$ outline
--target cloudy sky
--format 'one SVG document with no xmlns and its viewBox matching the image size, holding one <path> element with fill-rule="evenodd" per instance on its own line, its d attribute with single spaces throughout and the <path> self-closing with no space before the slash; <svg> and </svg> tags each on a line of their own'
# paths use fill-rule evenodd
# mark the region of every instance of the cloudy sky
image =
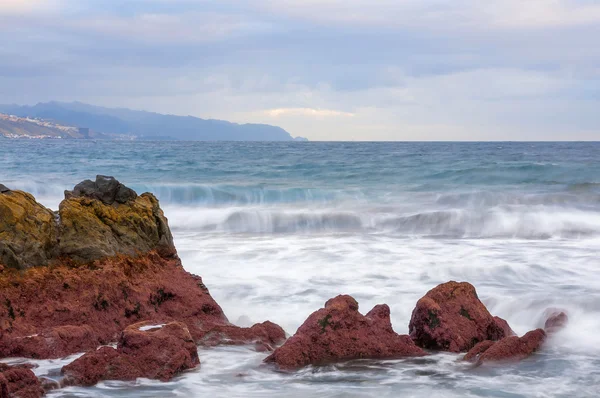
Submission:
<svg viewBox="0 0 600 398">
<path fill-rule="evenodd" d="M 72 101 L 234 121 L 276 124 L 294 134 L 318 140 L 600 140 L 600 0 L 589 0 L 197 0 L 0 0 L 0 103 L 30 104 L 49 100 Z"/>
</svg>

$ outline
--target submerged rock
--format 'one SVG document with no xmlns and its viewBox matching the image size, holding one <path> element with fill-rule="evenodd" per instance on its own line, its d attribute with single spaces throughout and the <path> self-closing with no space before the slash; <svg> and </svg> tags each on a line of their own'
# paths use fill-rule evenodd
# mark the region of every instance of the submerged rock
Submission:
<svg viewBox="0 0 600 398">
<path fill-rule="evenodd" d="M 0 363 L 0 398 L 34 398 L 43 397 L 44 391 L 40 382 L 33 372 L 26 366 L 10 366 Z"/>
<path fill-rule="evenodd" d="M 93 385 L 102 380 L 134 380 L 139 377 L 168 381 L 181 372 L 195 367 L 200 364 L 196 345 L 188 329 L 183 323 L 173 322 L 167 324 L 153 325 L 147 322 L 143 322 L 128 326 L 123 332 L 116 348 L 106 347 L 88 352 L 70 364 L 63 367 L 62 372 L 65 376 L 64 385 L 81 385 L 86 386 Z"/>
<path fill-rule="evenodd" d="M 299 368 L 311 364 L 317 365 L 346 360 L 364 358 L 396 358 L 422 356 L 427 355 L 424 351 L 415 345 L 408 335 L 397 335 L 391 327 L 389 306 L 385 305 L 377 305 L 366 315 L 359 314 L 358 304 L 354 298 L 346 295 L 341 295 L 327 301 L 324 308 L 312 313 L 293 336 L 264 360 L 277 364 L 280 368 L 287 369 Z"/>
<path fill-rule="evenodd" d="M 518 361 L 527 358 L 539 350 L 546 338 L 546 333 L 541 329 L 537 329 L 527 333 L 523 337 L 513 336 L 507 337 L 496 342 L 488 341 L 481 342 L 474 347 L 465 355 L 464 360 L 475 361 L 479 364 L 490 362 L 503 362 Z"/>
<path fill-rule="evenodd" d="M 412 314 L 409 326 L 409 334 L 419 347 L 430 349 L 456 352 L 467 351 L 480 342 L 487 340 L 497 341 L 506 336 L 508 325 L 505 321 L 501 322 L 494 318 L 479 299 L 475 289 L 471 284 L 464 282 L 460 283 L 452 281 L 440 285 L 431 290 L 422 298 L 418 302 Z"/>
<path fill-rule="evenodd" d="M 544 326 L 544 330 L 549 334 L 558 332 L 564 328 L 568 323 L 568 315 L 563 311 L 558 310 L 554 309 L 550 309 L 545 312 L 546 320 Z"/>
</svg>

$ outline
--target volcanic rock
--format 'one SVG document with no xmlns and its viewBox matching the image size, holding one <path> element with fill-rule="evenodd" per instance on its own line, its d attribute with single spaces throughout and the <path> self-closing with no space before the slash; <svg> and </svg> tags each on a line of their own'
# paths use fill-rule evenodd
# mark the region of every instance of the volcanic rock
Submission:
<svg viewBox="0 0 600 398">
<path fill-rule="evenodd" d="M 376 306 L 366 315 L 359 314 L 357 301 L 350 296 L 341 295 L 327 301 L 324 308 L 311 314 L 293 336 L 271 354 L 265 361 L 274 363 L 283 369 L 290 369 L 299 368 L 310 364 L 317 365 L 346 360 L 364 358 L 396 358 L 422 356 L 427 355 L 424 351 L 415 345 L 408 335 L 397 335 L 392 328 L 389 308 L 386 304 Z"/>
<path fill-rule="evenodd" d="M 0 194 L 0 264 L 11 269 L 24 269 L 31 266 L 47 265 L 50 258 L 54 255 L 57 236 L 54 213 L 37 202 L 33 196 L 21 191 L 7 191 Z"/>
<path fill-rule="evenodd" d="M 0 364 L 0 398 L 35 398 L 42 397 L 44 392 L 39 381 L 33 372 L 27 366 L 9 366 L 5 364 Z"/>
<path fill-rule="evenodd" d="M 478 344 L 474 347 L 465 355 L 464 360 L 476 361 L 479 365 L 488 362 L 503 362 L 518 361 L 526 358 L 530 356 L 538 350 L 546 339 L 546 333 L 541 329 L 537 329 L 527 333 L 523 337 L 511 336 L 504 338 L 497 342 L 485 341 Z"/>
<path fill-rule="evenodd" d="M 131 325 L 124 330 L 119 341 L 117 348 L 105 347 L 87 353 L 70 364 L 63 367 L 62 372 L 65 376 L 64 385 L 81 385 L 86 386 L 93 385 L 102 380 L 133 380 L 140 377 L 167 381 L 183 371 L 193 368 L 200 364 L 196 345 L 186 325 L 178 322 L 172 322 L 167 324 L 153 325 L 147 322 L 143 322 Z"/>
<path fill-rule="evenodd" d="M 559 331 L 567 325 L 568 321 L 568 317 L 566 313 L 562 311 L 558 310 L 550 310 L 545 312 L 547 318 L 544 325 L 544 330 L 548 333 L 554 333 Z"/>
<path fill-rule="evenodd" d="M 493 317 L 497 325 L 503 330 L 506 337 L 516 335 L 516 334 L 512 329 L 508 323 L 507 321 L 502 318 L 495 316 Z"/>
<path fill-rule="evenodd" d="M 212 297 L 200 277 L 185 272 L 176 253 L 169 227 L 157 200 L 152 194 L 131 195 L 114 179 L 100 177 L 91 189 L 90 182 L 75 190 L 60 204 L 60 220 L 49 210 L 38 204 L 31 195 L 16 190 L 0 194 L 0 316 L 0 357 L 15 356 L 38 358 L 57 358 L 117 341 L 122 330 L 131 324 L 146 320 L 156 323 L 182 322 L 186 324 L 193 338 L 201 344 L 249 344 L 260 342 L 270 346 L 279 344 L 285 337 L 283 330 L 274 324 L 267 323 L 248 328 L 239 328 L 229 323 L 222 310 Z M 107 198 L 94 196 L 96 192 L 116 194 L 114 202 L 106 205 Z"/>
<path fill-rule="evenodd" d="M 471 284 L 464 282 L 460 283 L 452 281 L 440 285 L 431 290 L 422 298 L 418 301 L 416 307 L 413 311 L 409 325 L 409 332 L 411 337 L 419 347 L 430 349 L 454 352 L 467 351 L 481 341 L 490 340 L 494 341 L 499 340 L 506 336 L 505 326 L 499 323 L 488 311 L 478 297 L 475 289 Z"/>
</svg>

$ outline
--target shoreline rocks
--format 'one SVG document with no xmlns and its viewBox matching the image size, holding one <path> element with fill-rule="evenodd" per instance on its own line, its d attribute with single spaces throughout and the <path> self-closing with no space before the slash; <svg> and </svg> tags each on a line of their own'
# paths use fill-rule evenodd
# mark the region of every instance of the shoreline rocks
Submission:
<svg viewBox="0 0 600 398">
<path fill-rule="evenodd" d="M 0 398 L 34 398 L 43 397 L 44 391 L 40 382 L 33 372 L 26 366 L 9 366 L 0 362 Z"/>
<path fill-rule="evenodd" d="M 538 351 L 544 342 L 547 336 L 543 329 L 537 329 L 529 332 L 521 337 L 515 336 L 511 336 L 504 338 L 499 341 L 495 342 L 489 340 L 481 342 L 475 346 L 464 356 L 463 360 L 474 361 L 479 365 L 491 362 L 513 362 L 523 360 Z"/>
<path fill-rule="evenodd" d="M 325 307 L 311 314 L 294 335 L 264 360 L 268 363 L 275 363 L 280 369 L 294 369 L 309 365 L 319 365 L 344 360 L 368 358 L 373 359 L 415 357 L 427 355 L 423 350 L 416 346 L 409 336 L 396 334 L 392 328 L 389 308 L 386 304 L 376 306 L 366 315 L 359 314 L 357 301 L 350 296 L 341 295 L 327 301 Z"/>
<path fill-rule="evenodd" d="M 409 332 L 411 337 L 419 347 L 427 349 L 455 352 L 463 352 L 473 348 L 476 344 L 486 340 L 496 341 L 505 337 L 511 329 L 506 322 L 500 318 L 495 319 L 479 299 L 475 289 L 472 285 L 466 282 L 457 282 L 451 281 L 437 286 L 428 292 L 417 303 L 413 311 L 409 325 Z"/>
<path fill-rule="evenodd" d="M 166 324 L 154 325 L 148 321 L 128 326 L 122 333 L 116 349 L 106 346 L 88 352 L 71 363 L 63 367 L 61 371 L 65 377 L 63 381 L 63 385 L 74 385 L 91 386 L 102 380 L 134 380 L 140 377 L 168 381 L 178 374 L 186 370 L 194 368 L 200 364 L 196 345 L 186 325 L 179 322 L 171 322 Z"/>
<path fill-rule="evenodd" d="M 111 177 L 98 176 L 95 182 L 85 181 L 66 193 L 66 198 L 61 202 L 57 216 L 41 205 L 29 194 L 19 191 L 0 192 L 0 324 L 0 357 L 17 356 L 36 358 L 59 358 L 116 341 L 127 326 L 145 320 L 158 324 L 176 321 L 186 324 L 194 340 L 206 345 L 260 343 L 270 347 L 279 344 L 285 339 L 285 332 L 275 324 L 257 325 L 251 328 L 240 328 L 231 324 L 200 278 L 185 271 L 176 253 L 168 223 L 155 197 L 147 193 L 138 195 Z"/>
</svg>

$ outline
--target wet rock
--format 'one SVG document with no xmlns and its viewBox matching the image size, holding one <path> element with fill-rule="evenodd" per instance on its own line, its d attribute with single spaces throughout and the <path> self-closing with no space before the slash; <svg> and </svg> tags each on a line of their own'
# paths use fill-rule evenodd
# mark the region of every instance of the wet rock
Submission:
<svg viewBox="0 0 600 398">
<path fill-rule="evenodd" d="M 516 334 L 509 325 L 507 321 L 499 317 L 495 316 L 493 317 L 497 325 L 503 330 L 506 337 L 516 335 Z"/>
<path fill-rule="evenodd" d="M 422 298 L 418 301 L 416 307 L 413 311 L 409 325 L 409 332 L 411 337 L 419 347 L 430 349 L 454 352 L 467 351 L 480 342 L 487 340 L 497 341 L 505 337 L 505 330 L 494 318 L 479 299 L 475 289 L 471 284 L 464 282 L 460 283 L 452 281 L 440 285 L 431 290 Z"/>
<path fill-rule="evenodd" d="M 261 345 L 265 347 L 270 347 L 279 345 L 285 341 L 286 337 L 285 332 L 280 326 L 268 321 L 258 324 L 256 324 L 249 328 L 243 328 L 232 325 L 221 325 L 213 327 L 202 339 L 199 343 L 204 346 L 229 345 L 235 345 L 252 344 Z"/>
<path fill-rule="evenodd" d="M 55 327 L 45 330 L 40 333 L 17 338 L 11 341 L 10 347 L 4 347 L 0 348 L 0 352 L 6 351 L 10 351 L 10 355 L 19 357 L 40 358 L 54 358 L 63 357 L 75 352 L 82 352 L 97 347 L 100 343 L 100 339 L 93 329 L 88 325 L 80 326 L 67 325 Z"/>
<path fill-rule="evenodd" d="M 85 182 L 60 204 L 60 221 L 55 220 L 55 214 L 37 203 L 31 195 L 18 191 L 0 195 L 0 310 L 0 357 L 17 356 L 36 358 L 57 358 L 117 341 L 123 329 L 132 324 L 145 320 L 157 323 L 184 322 L 195 340 L 208 345 L 223 344 L 249 344 L 260 342 L 270 346 L 279 345 L 286 336 L 281 328 L 268 322 L 248 328 L 238 328 L 230 323 L 199 277 L 185 271 L 176 253 L 169 227 L 157 200 L 151 194 L 133 195 L 112 179 L 100 178 L 95 182 Z M 94 196 L 97 190 L 102 193 L 115 192 L 115 201 L 109 205 Z M 46 263 L 51 266 L 32 267 Z"/>
<path fill-rule="evenodd" d="M 510 336 L 496 342 L 485 349 L 481 349 L 485 346 L 480 346 L 477 361 L 478 365 L 488 362 L 506 362 L 523 360 L 539 350 L 546 338 L 546 333 L 541 329 L 537 329 L 527 333 L 523 337 L 514 336 Z M 476 356 L 470 351 L 464 358 Z M 472 351 L 478 347 L 476 345 Z"/>
<path fill-rule="evenodd" d="M 486 340 L 477 344 L 467 352 L 467 353 L 463 358 L 463 360 L 467 361 L 476 362 L 480 355 L 488 349 L 493 345 L 497 343 L 495 342 L 490 340 Z"/>
<path fill-rule="evenodd" d="M 152 325 L 147 322 L 143 322 L 128 326 L 123 332 L 116 349 L 109 347 L 104 347 L 87 353 L 70 364 L 63 367 L 62 372 L 65 376 L 64 384 L 90 386 L 102 380 L 133 380 L 140 377 L 167 381 L 183 371 L 193 368 L 200 364 L 195 343 L 186 325 L 178 322 L 173 322 L 163 325 Z"/>
<path fill-rule="evenodd" d="M 40 382 L 32 371 L 25 366 L 9 366 L 5 364 L 0 364 L 0 398 L 37 398 L 43 396 L 44 392 Z"/>
<path fill-rule="evenodd" d="M 555 333 L 559 331 L 565 327 L 568 323 L 568 317 L 566 313 L 562 311 L 550 309 L 546 311 L 545 317 L 547 318 L 544 325 L 544 330 L 548 333 Z"/>
<path fill-rule="evenodd" d="M 16 269 L 21 270 L 33 266 L 40 266 L 47 265 L 50 258 L 53 254 L 57 238 L 53 212 L 38 203 L 32 195 L 21 191 L 8 191 L 0 194 L 0 264 L 4 265 L 6 269 Z"/>
<path fill-rule="evenodd" d="M 415 345 L 409 336 L 396 334 L 393 330 L 390 320 L 390 313 L 388 305 L 379 305 L 375 307 L 366 315 L 359 314 L 358 304 L 354 298 L 346 295 L 341 295 L 327 301 L 324 308 L 312 313 L 294 335 L 264 361 L 277 364 L 280 368 L 287 369 L 299 368 L 311 364 L 315 365 L 360 358 L 394 358 L 424 356 L 425 352 Z"/>
</svg>

